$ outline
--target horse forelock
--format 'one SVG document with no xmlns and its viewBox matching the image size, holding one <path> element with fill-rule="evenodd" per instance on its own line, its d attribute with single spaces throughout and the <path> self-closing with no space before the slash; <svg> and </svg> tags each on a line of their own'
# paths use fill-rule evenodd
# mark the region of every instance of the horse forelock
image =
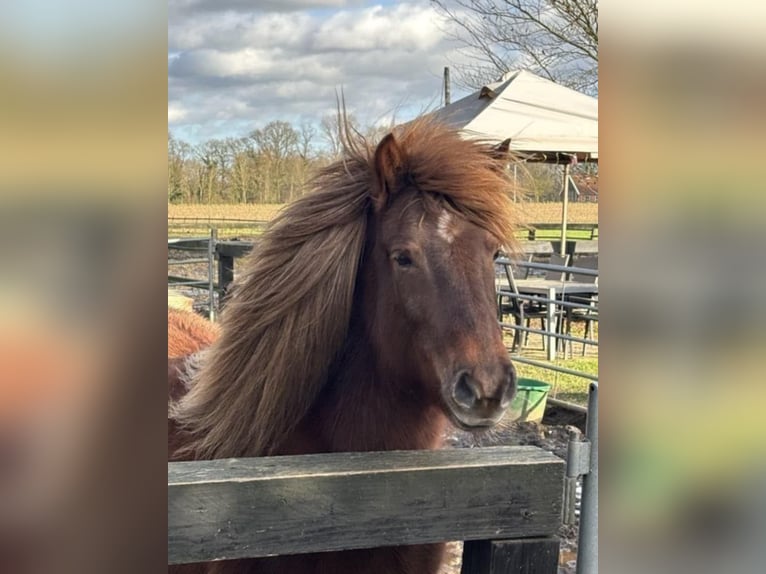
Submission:
<svg viewBox="0 0 766 574">
<path fill-rule="evenodd" d="M 419 119 L 404 125 L 396 135 L 399 143 L 405 152 L 409 180 L 417 190 L 444 200 L 438 202 L 440 208 L 445 207 L 459 217 L 463 217 L 491 233 L 501 245 L 514 250 L 517 246 L 513 233 L 519 223 L 510 195 L 512 185 L 504 164 L 511 158 L 502 161 L 492 152 L 493 146 L 486 142 L 464 139 L 454 130 L 428 120 Z"/>
<path fill-rule="evenodd" d="M 346 142 L 344 159 L 323 169 L 313 181 L 313 190 L 284 209 L 268 227 L 244 263 L 222 317 L 222 332 L 194 377 L 194 385 L 174 410 L 174 420 L 192 437 L 183 450 L 189 458 L 272 455 L 315 402 L 348 335 L 358 269 L 365 242 L 371 190 L 374 180 L 373 148 L 360 140 Z M 511 244 L 513 224 L 507 180 L 484 144 L 461 140 L 454 131 L 432 123 L 415 122 L 395 134 L 406 155 L 410 178 L 417 188 L 458 214 L 488 230 L 503 244 Z"/>
</svg>

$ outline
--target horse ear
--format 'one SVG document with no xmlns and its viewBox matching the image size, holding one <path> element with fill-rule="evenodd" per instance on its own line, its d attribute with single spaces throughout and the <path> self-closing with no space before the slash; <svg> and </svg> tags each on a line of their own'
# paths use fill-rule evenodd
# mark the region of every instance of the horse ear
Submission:
<svg viewBox="0 0 766 574">
<path fill-rule="evenodd" d="M 400 147 L 393 134 L 389 132 L 381 141 L 378 145 L 375 152 L 374 161 L 377 183 L 372 192 L 372 199 L 377 209 L 381 208 L 395 191 L 400 180 L 404 167 L 405 161 L 403 152 Z"/>
<path fill-rule="evenodd" d="M 498 160 L 503 161 L 507 161 L 509 152 L 511 139 L 507 137 L 507 139 L 498 144 L 490 149 L 490 156 Z"/>
</svg>

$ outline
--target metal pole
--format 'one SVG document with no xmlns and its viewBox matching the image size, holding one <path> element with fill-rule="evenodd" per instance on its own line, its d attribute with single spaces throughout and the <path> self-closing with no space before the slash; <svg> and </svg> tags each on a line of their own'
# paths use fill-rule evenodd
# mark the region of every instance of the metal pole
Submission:
<svg viewBox="0 0 766 574">
<path fill-rule="evenodd" d="M 450 94 L 450 76 L 449 67 L 445 66 L 444 69 L 444 105 L 446 106 L 451 103 Z"/>
<path fill-rule="evenodd" d="M 209 318 L 211 321 L 215 321 L 215 257 L 217 237 L 217 228 L 211 228 L 210 237 L 208 247 L 208 278 L 209 300 Z"/>
<path fill-rule="evenodd" d="M 513 169 L 514 184 L 513 189 L 513 201 L 516 202 L 517 200 L 516 194 L 517 184 L 518 186 L 517 179 L 517 164 L 515 163 L 514 162 Z"/>
<path fill-rule="evenodd" d="M 562 257 L 566 254 L 566 236 L 567 228 L 568 206 L 569 180 L 570 165 L 565 163 L 564 168 L 563 197 L 562 212 L 561 242 L 560 253 Z"/>
<path fill-rule="evenodd" d="M 586 436 L 590 443 L 590 471 L 583 476 L 582 496 L 578 542 L 577 574 L 597 574 L 598 570 L 598 383 L 591 383 L 588 404 L 588 410 L 586 428 Z"/>
<path fill-rule="evenodd" d="M 548 335 L 548 347 L 547 352 L 549 361 L 554 362 L 556 359 L 558 341 L 555 335 L 558 330 L 558 325 L 556 322 L 556 292 L 555 288 L 548 288 L 548 302 L 546 312 L 546 316 Z"/>
</svg>

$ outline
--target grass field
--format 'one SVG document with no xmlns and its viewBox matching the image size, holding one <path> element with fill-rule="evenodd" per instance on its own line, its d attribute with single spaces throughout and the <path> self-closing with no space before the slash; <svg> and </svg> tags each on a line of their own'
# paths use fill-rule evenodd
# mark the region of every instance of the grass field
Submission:
<svg viewBox="0 0 766 574">
<path fill-rule="evenodd" d="M 518 377 L 538 380 L 546 382 L 552 385 L 549 396 L 557 399 L 582 405 L 587 405 L 588 391 L 590 380 L 586 378 L 558 372 L 552 370 L 525 364 L 518 362 L 514 362 Z M 583 357 L 570 359 L 560 359 L 555 363 L 558 366 L 598 376 L 598 357 Z"/>
<path fill-rule="evenodd" d="M 582 405 L 587 405 L 590 379 L 531 365 L 516 361 L 514 364 L 518 377 L 534 379 L 548 383 L 552 386 L 549 396 L 557 399 Z M 564 358 L 561 352 L 553 364 L 560 367 L 591 375 L 598 376 L 598 347 L 589 345 L 585 357 L 580 356 L 582 346 L 576 342 L 572 351 L 572 358 Z M 541 339 L 539 334 L 531 334 L 527 346 L 517 351 L 517 355 L 543 363 L 547 363 L 546 354 L 541 345 Z M 578 337 L 584 337 L 584 324 L 579 322 L 572 325 L 572 335 Z M 513 339 L 512 332 L 505 330 L 504 335 L 504 342 L 510 351 Z M 594 322 L 593 338 L 598 341 L 599 329 L 598 322 Z"/>
</svg>

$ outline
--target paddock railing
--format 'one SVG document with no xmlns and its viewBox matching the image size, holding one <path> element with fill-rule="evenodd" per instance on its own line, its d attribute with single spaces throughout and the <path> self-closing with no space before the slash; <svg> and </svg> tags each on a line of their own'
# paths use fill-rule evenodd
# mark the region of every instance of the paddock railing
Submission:
<svg viewBox="0 0 766 574">
<path fill-rule="evenodd" d="M 250 235 L 259 235 L 267 226 L 270 221 L 239 218 L 217 217 L 203 217 L 169 216 L 167 221 L 168 229 L 179 235 L 192 235 L 200 230 L 206 230 L 212 228 L 217 228 L 235 231 Z M 518 237 L 525 236 L 528 240 L 553 239 L 560 237 L 561 223 L 532 223 L 525 226 L 517 232 Z M 583 239 L 598 239 L 598 223 L 567 223 L 567 231 L 578 233 Z"/>
<path fill-rule="evenodd" d="M 513 259 L 502 257 L 496 261 L 496 283 L 498 299 L 498 316 L 502 330 L 514 336 L 509 353 L 514 362 L 550 371 L 554 380 L 556 373 L 583 379 L 583 389 L 587 388 L 588 382 L 598 382 L 598 373 L 568 366 L 576 348 L 581 357 L 597 358 L 599 343 L 596 327 L 599 321 L 598 282 L 598 268 L 578 267 L 577 258 L 572 264 L 563 265 Z M 578 404 L 549 397 L 548 402 L 583 413 L 587 411 L 585 404 Z M 585 323 L 585 328 L 582 334 L 570 330 L 574 322 Z M 515 289 L 509 284 L 504 271 L 511 273 L 516 284 Z M 561 279 L 545 279 L 548 274 L 558 275 Z M 522 315 L 520 308 L 526 309 L 526 315 Z M 508 302 L 515 302 L 515 306 L 508 306 Z M 579 281 L 569 281 L 577 276 Z M 539 344 L 543 349 L 532 347 Z"/>
<path fill-rule="evenodd" d="M 176 564 L 452 541 L 465 540 L 462 574 L 556 574 L 558 566 L 559 544 L 556 535 L 562 521 L 562 501 L 565 461 L 535 446 L 440 450 L 343 453 L 168 463 L 168 563 Z"/>
<path fill-rule="evenodd" d="M 217 227 L 208 227 L 209 237 L 178 237 L 168 238 L 168 266 L 187 265 L 195 263 L 207 263 L 208 270 L 204 278 L 192 278 L 168 272 L 168 287 L 197 289 L 207 291 L 209 295 L 207 306 L 209 316 L 213 318 L 222 305 L 234 279 L 236 260 L 248 254 L 255 246 L 255 241 L 227 240 L 219 240 Z M 537 240 L 522 241 L 520 245 L 525 254 L 537 258 L 547 258 L 560 251 L 560 242 L 553 240 Z M 567 241 L 566 251 L 571 257 L 598 254 L 598 239 Z M 195 258 L 174 256 L 170 254 L 198 254 Z M 177 219 L 194 219 L 204 223 L 210 220 L 195 218 L 173 218 Z M 586 226 L 593 227 L 594 223 Z"/>
</svg>

